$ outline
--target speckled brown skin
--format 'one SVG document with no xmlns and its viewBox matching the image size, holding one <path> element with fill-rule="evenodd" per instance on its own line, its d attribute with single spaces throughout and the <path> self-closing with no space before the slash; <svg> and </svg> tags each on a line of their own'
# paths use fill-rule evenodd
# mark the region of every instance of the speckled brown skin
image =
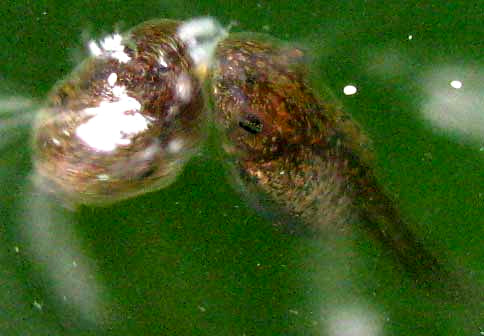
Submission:
<svg viewBox="0 0 484 336">
<path fill-rule="evenodd" d="M 91 57 L 87 59 L 53 89 L 44 108 L 40 112 L 35 125 L 33 141 L 34 153 L 35 182 L 43 190 L 53 194 L 71 207 L 81 203 L 92 204 L 106 204 L 165 186 L 174 180 L 183 165 L 200 145 L 204 105 L 200 82 L 193 73 L 193 66 L 183 43 L 174 35 L 180 22 L 168 20 L 157 20 L 143 23 L 123 35 L 124 53 L 130 57 L 129 62 L 122 62 L 114 57 Z M 120 144 L 113 151 L 98 150 L 75 135 L 80 126 L 87 123 L 93 117 L 87 111 L 102 104 L 115 103 L 121 101 L 108 77 L 114 73 L 118 76 L 114 86 L 122 89 L 124 93 L 141 104 L 140 111 L 132 111 L 127 106 L 126 115 L 137 113 L 150 123 L 146 129 L 123 138 L 124 144 Z M 189 91 L 180 93 L 178 85 Z M 161 54 L 164 62 L 158 61 Z M 118 121 L 113 118 L 113 125 Z"/>
<path fill-rule="evenodd" d="M 436 265 L 435 259 L 428 254 L 406 229 L 390 199 L 383 194 L 371 170 L 372 153 L 366 137 L 355 122 L 338 109 L 319 100 L 306 82 L 307 75 L 304 65 L 304 52 L 297 48 L 282 44 L 262 35 L 246 34 L 232 34 L 220 44 L 216 52 L 216 61 L 212 76 L 211 88 L 215 110 L 215 121 L 224 138 L 224 147 L 230 158 L 239 184 L 263 207 L 284 212 L 287 218 L 297 218 L 305 230 L 322 233 L 332 230 L 347 230 L 354 217 L 365 218 L 381 237 L 390 242 L 405 262 L 417 267 L 432 268 Z"/>
</svg>

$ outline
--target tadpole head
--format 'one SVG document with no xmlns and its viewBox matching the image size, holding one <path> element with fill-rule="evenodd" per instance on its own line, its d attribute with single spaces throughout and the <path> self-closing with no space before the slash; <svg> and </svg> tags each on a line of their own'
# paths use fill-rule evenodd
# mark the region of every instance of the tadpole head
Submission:
<svg viewBox="0 0 484 336">
<path fill-rule="evenodd" d="M 281 154 L 289 146 L 309 141 L 307 134 L 312 127 L 310 120 L 312 111 L 318 111 L 318 102 L 306 85 L 304 75 L 304 53 L 298 48 L 284 44 L 261 34 L 232 34 L 219 44 L 216 50 L 214 66 L 211 78 L 211 91 L 214 103 L 215 121 L 225 138 L 225 147 L 227 151 L 257 160 L 271 159 Z"/>
</svg>

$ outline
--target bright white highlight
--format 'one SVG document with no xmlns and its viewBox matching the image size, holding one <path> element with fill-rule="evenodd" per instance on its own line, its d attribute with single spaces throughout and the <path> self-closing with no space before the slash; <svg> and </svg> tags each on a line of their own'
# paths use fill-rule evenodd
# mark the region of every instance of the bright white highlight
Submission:
<svg viewBox="0 0 484 336">
<path fill-rule="evenodd" d="M 110 176 L 106 174 L 99 174 L 98 176 L 97 174 L 97 179 L 101 181 L 108 181 L 110 178 Z"/>
<path fill-rule="evenodd" d="M 117 96 L 118 100 L 113 102 L 107 101 L 103 101 L 96 107 L 88 108 L 84 109 L 83 113 L 92 117 L 76 128 L 76 136 L 92 148 L 99 151 L 109 152 L 114 150 L 119 146 L 125 146 L 130 144 L 132 136 L 147 129 L 150 123 L 150 121 L 138 112 L 141 108 L 139 101 L 127 95 L 124 87 L 114 86 L 113 93 Z"/>
<path fill-rule="evenodd" d="M 128 97 L 128 98 L 132 98 L 128 96 L 127 97 L 126 90 L 125 86 L 114 86 L 112 89 L 113 96 L 116 97 L 120 98 L 120 99 Z"/>
<path fill-rule="evenodd" d="M 177 79 L 176 86 L 176 97 L 183 102 L 187 103 L 189 102 L 191 97 L 192 97 L 192 87 L 191 78 L 186 73 L 182 73 Z"/>
<path fill-rule="evenodd" d="M 160 65 L 164 68 L 168 68 L 168 64 L 165 59 L 165 56 L 162 50 L 161 52 L 160 50 L 159 54 L 158 61 Z"/>
<path fill-rule="evenodd" d="M 178 29 L 178 35 L 181 40 L 187 44 L 190 55 L 196 66 L 203 66 L 210 67 L 215 49 L 218 42 L 227 36 L 228 33 L 214 18 L 204 17 L 190 20 L 182 24 Z"/>
<path fill-rule="evenodd" d="M 117 81 L 117 74 L 115 73 L 111 73 L 108 78 L 107 80 L 108 84 L 113 88 Z"/>
<path fill-rule="evenodd" d="M 343 307 L 333 313 L 329 318 L 328 325 L 328 336 L 376 336 L 381 335 L 382 323 L 375 313 L 367 309 L 363 309 L 362 307 Z"/>
<path fill-rule="evenodd" d="M 458 80 L 454 80 L 450 82 L 450 86 L 456 89 L 460 89 L 462 86 L 462 82 Z"/>
<path fill-rule="evenodd" d="M 92 56 L 99 57 L 110 57 L 116 59 L 121 63 L 127 63 L 132 59 L 124 52 L 124 46 L 122 43 L 122 36 L 118 33 L 106 36 L 102 41 L 98 42 L 92 40 L 88 43 L 88 47 Z"/>
<path fill-rule="evenodd" d="M 346 95 L 353 95 L 357 93 L 357 88 L 355 86 L 351 85 L 346 85 L 343 89 L 343 93 Z"/>
<path fill-rule="evenodd" d="M 92 56 L 98 57 L 102 55 L 103 53 L 102 49 L 99 46 L 96 41 L 91 40 L 90 42 L 89 40 L 88 47 L 90 52 Z"/>
</svg>

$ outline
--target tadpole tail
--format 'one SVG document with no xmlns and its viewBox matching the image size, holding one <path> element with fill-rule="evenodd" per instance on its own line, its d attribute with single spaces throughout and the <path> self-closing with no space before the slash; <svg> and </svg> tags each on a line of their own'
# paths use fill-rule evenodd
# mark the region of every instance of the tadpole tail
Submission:
<svg viewBox="0 0 484 336">
<path fill-rule="evenodd" d="M 466 277 L 460 271 L 438 259 L 424 243 L 412 232 L 384 194 L 380 193 L 362 201 L 362 210 L 361 214 L 368 226 L 369 231 L 385 244 L 390 246 L 396 257 L 403 267 L 404 272 L 408 273 L 413 280 L 416 287 L 423 290 L 428 295 L 432 294 L 436 304 L 440 304 L 457 307 L 462 310 L 468 312 L 465 316 L 466 321 L 477 328 L 479 324 L 474 317 L 476 311 L 482 310 L 482 295 L 467 283 Z"/>
<path fill-rule="evenodd" d="M 436 286 L 443 281 L 449 278 L 449 274 L 438 259 L 422 241 L 413 233 L 405 222 L 396 208 L 393 201 L 381 191 L 375 178 L 367 171 L 368 175 L 360 177 L 357 182 L 360 188 L 356 198 L 356 203 L 360 211 L 360 215 L 366 224 L 368 230 L 392 250 L 393 250 L 397 258 L 403 265 L 405 271 L 413 275 L 420 285 L 425 285 Z"/>
</svg>

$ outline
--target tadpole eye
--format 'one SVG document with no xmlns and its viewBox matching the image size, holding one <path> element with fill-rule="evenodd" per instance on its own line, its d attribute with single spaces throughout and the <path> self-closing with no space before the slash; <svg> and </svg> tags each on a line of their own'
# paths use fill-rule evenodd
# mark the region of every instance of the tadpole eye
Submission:
<svg viewBox="0 0 484 336">
<path fill-rule="evenodd" d="M 239 126 L 248 132 L 252 134 L 257 134 L 261 132 L 263 128 L 263 124 L 262 123 L 256 116 L 252 115 L 247 115 L 245 118 L 239 121 Z"/>
</svg>

